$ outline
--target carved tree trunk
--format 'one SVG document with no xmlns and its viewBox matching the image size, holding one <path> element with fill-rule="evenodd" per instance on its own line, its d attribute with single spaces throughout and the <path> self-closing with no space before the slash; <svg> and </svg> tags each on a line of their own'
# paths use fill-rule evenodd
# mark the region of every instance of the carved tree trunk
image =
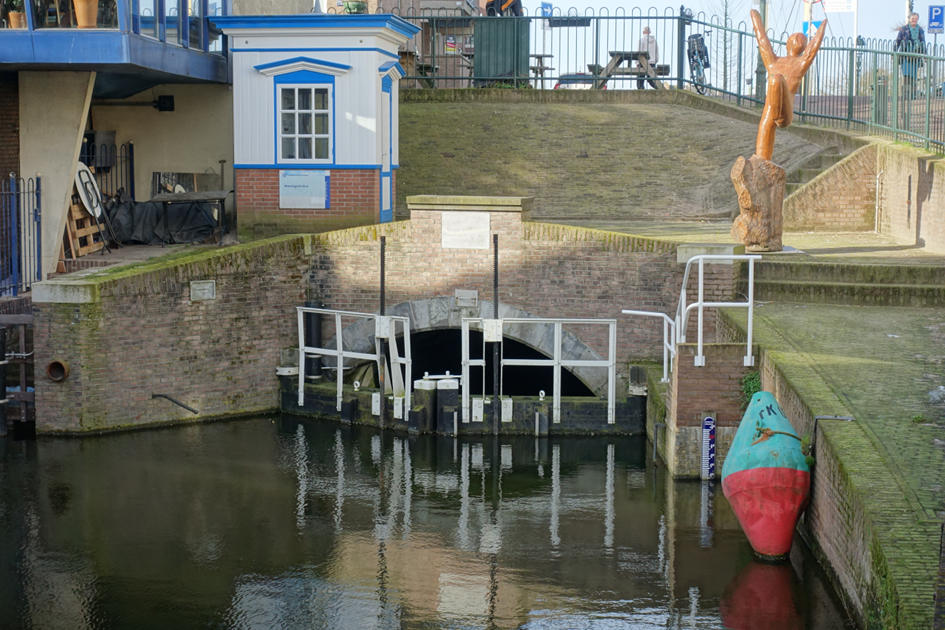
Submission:
<svg viewBox="0 0 945 630">
<path fill-rule="evenodd" d="M 731 235 L 743 243 L 748 251 L 761 252 L 782 250 L 782 208 L 786 179 L 784 169 L 775 164 L 756 155 L 752 155 L 750 159 L 739 156 L 731 171 L 731 178 L 737 194 L 740 213 L 735 220 L 731 229 Z"/>
</svg>

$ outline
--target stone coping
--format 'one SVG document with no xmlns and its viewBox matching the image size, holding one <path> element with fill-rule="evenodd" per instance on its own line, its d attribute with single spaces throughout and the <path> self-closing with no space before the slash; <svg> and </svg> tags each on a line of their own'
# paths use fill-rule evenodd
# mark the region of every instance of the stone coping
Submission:
<svg viewBox="0 0 945 630">
<path fill-rule="evenodd" d="M 414 195 L 406 198 L 408 208 L 411 212 L 415 210 L 511 212 L 527 213 L 531 210 L 534 201 L 534 197 L 472 196 L 426 195 Z"/>
</svg>

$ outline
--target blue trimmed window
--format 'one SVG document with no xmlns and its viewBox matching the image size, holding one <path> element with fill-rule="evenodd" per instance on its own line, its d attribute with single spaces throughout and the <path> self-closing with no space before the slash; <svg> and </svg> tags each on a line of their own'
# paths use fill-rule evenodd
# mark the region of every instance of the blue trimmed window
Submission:
<svg viewBox="0 0 945 630">
<path fill-rule="evenodd" d="M 278 119 L 278 145 L 280 163 L 328 163 L 332 161 L 332 129 L 332 84 L 279 84 L 277 100 Z"/>
</svg>

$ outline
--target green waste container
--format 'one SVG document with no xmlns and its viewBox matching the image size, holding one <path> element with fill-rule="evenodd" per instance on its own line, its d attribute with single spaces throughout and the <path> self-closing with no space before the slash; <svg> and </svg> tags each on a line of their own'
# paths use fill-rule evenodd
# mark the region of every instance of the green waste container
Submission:
<svg viewBox="0 0 945 630">
<path fill-rule="evenodd" d="M 478 18 L 474 24 L 474 41 L 475 47 L 474 70 L 475 86 L 487 86 L 497 83 L 507 83 L 517 87 L 527 84 L 529 76 L 529 22 L 528 18 L 502 17 Z"/>
</svg>

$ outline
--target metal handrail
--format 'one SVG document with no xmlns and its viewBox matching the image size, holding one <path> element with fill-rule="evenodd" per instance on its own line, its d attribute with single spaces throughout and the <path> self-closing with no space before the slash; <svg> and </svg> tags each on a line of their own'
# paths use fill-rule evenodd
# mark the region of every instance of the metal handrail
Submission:
<svg viewBox="0 0 945 630">
<path fill-rule="evenodd" d="M 761 259 L 761 255 L 743 254 L 705 254 L 692 257 L 687 262 L 680 292 L 680 299 L 675 316 L 677 343 L 685 343 L 688 317 L 691 310 L 698 309 L 697 344 L 697 354 L 694 359 L 694 366 L 704 366 L 706 361 L 703 352 L 703 324 L 705 308 L 738 307 L 748 309 L 747 342 L 743 366 L 754 366 L 754 358 L 751 352 L 753 325 L 753 296 L 754 262 Z M 734 262 L 745 261 L 749 262 L 747 300 L 743 302 L 704 302 L 704 266 L 706 262 Z M 687 305 L 686 295 L 690 271 L 694 262 L 698 262 L 698 300 L 691 305 Z"/>
<path fill-rule="evenodd" d="M 304 406 L 305 361 L 307 357 L 336 356 L 336 410 L 340 412 L 342 408 L 343 374 L 343 364 L 345 359 L 358 359 L 377 361 L 379 370 L 384 370 L 385 366 L 381 364 L 381 334 L 387 335 L 392 350 L 389 355 L 393 367 L 404 366 L 403 383 L 401 387 L 395 380 L 394 395 L 402 394 L 404 398 L 404 409 L 410 409 L 412 384 L 411 370 L 412 366 L 409 318 L 401 316 L 391 316 L 312 307 L 297 306 L 299 367 L 298 372 L 298 406 Z M 343 349 L 342 316 L 374 320 L 375 327 L 375 353 L 366 353 Z M 335 333 L 335 348 L 308 346 L 305 342 L 305 313 L 330 315 L 334 317 Z M 396 351 L 395 321 L 403 325 L 404 349 L 404 357 L 400 357 Z"/>
<path fill-rule="evenodd" d="M 665 383 L 669 382 L 669 372 L 672 361 L 676 354 L 675 340 L 676 338 L 676 324 L 674 320 L 665 314 L 657 312 L 633 310 L 625 310 L 620 311 L 624 314 L 644 316 L 657 317 L 663 319 L 663 375 L 661 382 Z"/>
</svg>

